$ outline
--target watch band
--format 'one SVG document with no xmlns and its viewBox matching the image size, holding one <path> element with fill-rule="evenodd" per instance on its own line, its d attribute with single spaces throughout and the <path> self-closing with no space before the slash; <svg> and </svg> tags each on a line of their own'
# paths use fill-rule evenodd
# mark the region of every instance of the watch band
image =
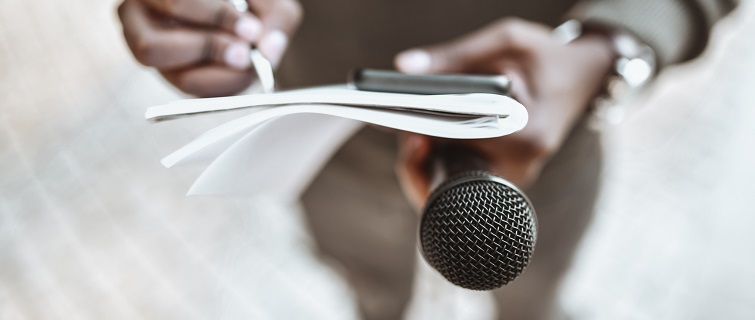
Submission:
<svg viewBox="0 0 755 320">
<path fill-rule="evenodd" d="M 568 20 L 554 30 L 554 36 L 564 43 L 568 43 L 586 34 L 599 34 L 610 40 L 614 51 L 617 56 L 612 69 L 612 73 L 606 78 L 603 91 L 596 98 L 591 111 L 590 125 L 596 129 L 601 129 L 607 126 L 620 123 L 625 117 L 628 107 L 638 95 L 654 78 L 657 72 L 657 67 L 655 51 L 632 34 L 624 30 L 595 22 L 582 22 L 575 20 Z"/>
</svg>

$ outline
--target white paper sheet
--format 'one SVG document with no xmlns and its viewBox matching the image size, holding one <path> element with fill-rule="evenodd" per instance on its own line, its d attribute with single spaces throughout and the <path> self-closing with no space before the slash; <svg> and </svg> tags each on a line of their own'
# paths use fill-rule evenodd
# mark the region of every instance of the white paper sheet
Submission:
<svg viewBox="0 0 755 320">
<path fill-rule="evenodd" d="M 407 111 L 356 108 L 347 106 L 331 105 L 289 105 L 275 107 L 259 108 L 256 112 L 214 128 L 162 160 L 163 165 L 169 167 L 196 156 L 204 150 L 221 150 L 215 144 L 227 145 L 242 134 L 251 130 L 269 120 L 285 116 L 304 113 L 321 114 L 351 119 L 395 129 L 439 137 L 461 139 L 478 139 L 502 136 L 520 130 L 526 122 L 526 113 L 524 119 L 513 117 L 502 118 L 492 117 L 477 117 L 473 118 L 427 114 L 419 114 Z M 309 133 L 296 127 L 289 127 L 289 133 L 293 135 L 305 135 Z"/>
<path fill-rule="evenodd" d="M 348 138 L 362 126 L 361 122 L 345 118 L 316 114 L 296 114 L 271 120 L 249 132 L 230 146 L 214 161 L 209 165 L 192 186 L 188 195 L 257 195 L 264 194 L 296 199 L 330 158 Z M 297 128 L 298 134 L 291 134 L 291 128 Z"/>
<path fill-rule="evenodd" d="M 250 114 L 216 127 L 164 158 L 161 162 L 167 167 L 190 163 L 202 159 L 215 159 L 200 176 L 190 190 L 189 194 L 261 195 L 266 194 L 297 198 L 317 172 L 348 137 L 359 128 L 361 123 L 369 123 L 399 130 L 453 139 L 474 139 L 499 137 L 522 129 L 527 121 L 527 113 L 523 106 L 514 100 L 504 96 L 488 94 L 440 95 L 432 96 L 355 91 L 341 87 L 321 87 L 279 93 L 205 99 L 188 99 L 150 108 L 144 116 L 148 119 L 157 120 L 192 114 L 243 108 L 248 108 Z"/>
<path fill-rule="evenodd" d="M 145 115 L 145 119 L 158 120 L 175 116 L 244 108 L 302 104 L 317 104 L 340 105 L 412 110 L 462 114 L 467 115 L 478 115 L 506 117 L 512 114 L 518 114 L 518 109 L 523 108 L 519 103 L 509 97 L 493 94 L 480 93 L 474 94 L 426 95 L 359 91 L 340 86 L 326 86 L 297 90 L 215 98 L 177 100 L 165 105 L 155 106 L 148 109 Z"/>
</svg>

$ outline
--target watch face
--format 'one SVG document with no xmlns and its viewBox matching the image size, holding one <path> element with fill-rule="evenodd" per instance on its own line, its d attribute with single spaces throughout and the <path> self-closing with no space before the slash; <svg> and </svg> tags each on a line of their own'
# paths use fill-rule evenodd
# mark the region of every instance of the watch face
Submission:
<svg viewBox="0 0 755 320">
<path fill-rule="evenodd" d="M 631 87 L 640 87 L 649 81 L 653 74 L 654 68 L 649 61 L 639 57 L 637 58 L 621 58 L 616 64 L 616 73 L 620 75 Z"/>
</svg>

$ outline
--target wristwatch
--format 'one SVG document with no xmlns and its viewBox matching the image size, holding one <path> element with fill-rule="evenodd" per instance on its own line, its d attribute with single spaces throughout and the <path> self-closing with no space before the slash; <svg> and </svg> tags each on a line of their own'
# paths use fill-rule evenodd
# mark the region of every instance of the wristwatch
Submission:
<svg viewBox="0 0 755 320">
<path fill-rule="evenodd" d="M 599 34 L 609 39 L 617 58 L 614 63 L 611 74 L 607 75 L 602 92 L 597 96 L 591 109 L 590 122 L 591 128 L 600 129 L 620 123 L 625 117 L 628 112 L 628 107 L 632 106 L 635 99 L 641 91 L 651 83 L 657 73 L 656 56 L 654 50 L 630 33 L 624 30 L 596 22 L 581 22 L 577 20 L 568 20 L 553 30 L 555 37 L 566 44 L 586 34 Z"/>
</svg>

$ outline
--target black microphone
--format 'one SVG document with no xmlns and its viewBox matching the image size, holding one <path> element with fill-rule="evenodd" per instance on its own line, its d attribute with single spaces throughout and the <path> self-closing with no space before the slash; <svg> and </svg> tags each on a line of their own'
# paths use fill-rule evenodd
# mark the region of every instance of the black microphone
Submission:
<svg viewBox="0 0 755 320">
<path fill-rule="evenodd" d="M 434 188 L 423 209 L 419 234 L 421 251 L 426 261 L 449 281 L 461 287 L 474 290 L 492 290 L 500 287 L 516 279 L 528 264 L 533 254 L 537 235 L 537 221 L 532 205 L 524 193 L 511 183 L 489 171 L 487 161 L 476 151 L 464 146 L 447 143 L 434 144 L 430 159 Z"/>
<path fill-rule="evenodd" d="M 434 144 L 428 163 L 434 186 L 423 210 L 419 231 L 420 249 L 426 261 L 449 281 L 461 287 L 474 290 L 490 290 L 498 288 L 512 281 L 520 275 L 532 257 L 537 236 L 537 225 L 535 212 L 528 198 L 510 182 L 491 173 L 486 159 L 476 151 L 460 145 L 446 142 Z M 351 72 L 350 83 L 359 90 L 424 94 L 483 93 L 508 94 L 510 83 L 505 76 L 469 75 L 409 75 L 391 71 L 361 69 Z"/>
</svg>

